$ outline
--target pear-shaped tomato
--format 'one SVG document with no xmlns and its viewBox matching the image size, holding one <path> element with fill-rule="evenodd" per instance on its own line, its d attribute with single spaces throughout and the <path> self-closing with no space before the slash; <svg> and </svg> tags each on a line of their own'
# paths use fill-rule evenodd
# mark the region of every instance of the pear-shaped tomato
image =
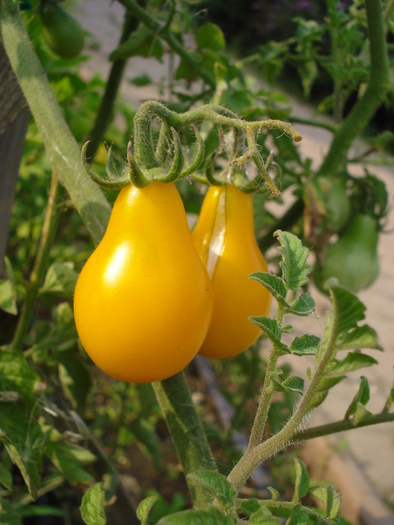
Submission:
<svg viewBox="0 0 394 525">
<path fill-rule="evenodd" d="M 355 216 L 345 233 L 334 243 L 328 246 L 325 254 L 322 268 L 315 266 L 313 274 L 315 283 L 319 289 L 327 293 L 323 288 L 325 281 L 334 276 L 339 281 L 341 285 L 356 293 L 372 284 L 376 279 L 379 273 L 379 263 L 377 253 L 377 247 L 379 235 L 378 224 L 375 218 L 368 215 L 359 214 Z"/>
<path fill-rule="evenodd" d="M 193 242 L 207 269 L 213 283 L 214 301 L 212 320 L 206 337 L 199 353 L 207 357 L 226 358 L 239 354 L 255 342 L 261 333 L 260 329 L 247 319 L 251 316 L 267 315 L 270 309 L 271 296 L 267 290 L 255 281 L 249 280 L 249 274 L 256 271 L 267 271 L 266 262 L 258 247 L 254 234 L 252 197 L 229 185 L 217 187 L 212 186 L 208 191 L 203 203 L 199 219 L 192 233 Z"/>
<path fill-rule="evenodd" d="M 55 4 L 49 4 L 41 12 L 41 16 L 43 27 L 43 34 L 48 44 L 55 53 L 62 58 L 69 59 L 77 57 L 81 52 L 84 46 L 84 34 L 82 29 L 78 22 L 68 13 L 59 6 Z"/>
<path fill-rule="evenodd" d="M 121 190 L 114 205 L 109 224 L 104 237 L 83 268 L 77 282 L 74 300 L 74 311 L 77 330 L 83 346 L 94 362 L 103 370 L 113 377 L 126 381 L 140 383 L 165 379 L 182 370 L 192 359 L 200 348 L 208 329 L 212 311 L 212 289 L 209 277 L 193 245 L 182 201 L 176 187 L 169 183 L 153 182 L 141 190 L 131 185 Z"/>
</svg>

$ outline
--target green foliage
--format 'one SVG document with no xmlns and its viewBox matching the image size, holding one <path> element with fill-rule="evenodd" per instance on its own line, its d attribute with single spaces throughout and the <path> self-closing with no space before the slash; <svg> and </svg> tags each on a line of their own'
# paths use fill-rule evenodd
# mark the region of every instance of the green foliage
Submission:
<svg viewBox="0 0 394 525">
<path fill-rule="evenodd" d="M 105 525 L 107 522 L 105 517 L 104 504 L 105 497 L 103 488 L 101 483 L 97 483 L 89 488 L 82 499 L 82 503 L 80 508 L 82 517 L 86 525 Z"/>
<path fill-rule="evenodd" d="M 179 141 L 164 136 L 164 152 L 159 152 L 160 130 L 150 126 L 152 154 L 149 160 L 163 158 L 166 174 L 178 144 L 190 160 L 196 158 L 198 149 L 205 152 L 192 184 L 189 179 L 178 183 L 187 212 L 199 213 L 202 197 L 201 182 L 207 184 L 206 171 L 212 168 L 214 178 L 233 182 L 257 192 L 254 197 L 256 237 L 266 246 L 273 242 L 272 232 L 279 242 L 279 257 L 272 260 L 279 273 L 256 273 L 249 276 L 270 291 L 278 306 L 277 318 L 251 317 L 272 346 L 267 366 L 260 358 L 257 346 L 229 363 L 218 364 L 216 369 L 232 383 L 224 393 L 235 410 L 231 429 L 224 431 L 211 423 L 207 433 L 221 448 L 218 466 L 222 473 L 241 463 L 244 456 L 229 446 L 232 433 L 241 428 L 250 429 L 251 411 L 258 403 L 264 415 L 261 432 L 265 439 L 250 445 L 249 454 L 259 454 L 257 464 L 292 442 L 304 417 L 350 374 L 377 362 L 362 349 L 381 349 L 375 329 L 363 323 L 365 306 L 349 291 L 334 282 L 327 283 L 331 304 L 322 338 L 312 334 L 292 336 L 293 326 L 283 323 L 283 315 L 306 316 L 314 313 L 315 301 L 305 289 L 310 273 L 306 244 L 313 246 L 319 263 L 330 248 L 333 232 L 343 241 L 350 226 L 350 218 L 362 213 L 373 216 L 378 237 L 387 209 L 388 196 L 384 183 L 367 171 L 360 177 L 349 176 L 347 162 L 368 160 L 369 153 L 392 145 L 392 134 L 384 132 L 371 139 L 367 149 L 356 158 L 334 148 L 327 154 L 336 159 L 328 174 L 314 169 L 310 159 L 303 158 L 286 128 L 269 127 L 268 119 L 296 121 L 287 95 L 262 87 L 245 67 L 253 62 L 272 85 L 291 67 L 297 71 L 306 97 L 322 91 L 324 98 L 318 100 L 318 112 L 332 112 L 336 125 L 307 121 L 315 127 L 326 127 L 335 137 L 340 136 L 345 109 L 355 92 L 361 101 L 371 72 L 365 9 L 356 3 L 347 11 L 338 10 L 336 1 L 327 1 L 327 11 L 316 20 L 294 19 L 295 32 L 291 37 L 262 45 L 255 56 L 230 58 L 222 25 L 206 22 L 199 26 L 187 3 L 151 1 L 144 6 L 145 19 L 138 18 L 139 24 L 109 55 L 112 62 L 138 56 L 163 61 L 168 50 L 175 56 L 168 79 L 155 83 L 145 71 L 129 81 L 136 87 L 156 86 L 168 112 L 161 121 L 176 127 Z M 3 448 L 0 463 L 0 523 L 20 525 L 25 514 L 49 515 L 51 509 L 18 506 L 20 501 L 35 498 L 51 476 L 57 476 L 59 486 L 89 487 L 82 501 L 81 514 L 86 525 L 105 523 L 103 483 L 92 484 L 108 468 L 114 481 L 118 462 L 127 458 L 130 447 L 136 444 L 158 469 L 163 468 L 162 442 L 157 432 L 160 410 L 150 385 L 110 384 L 97 375 L 80 346 L 75 329 L 71 304 L 78 271 L 93 245 L 85 226 L 62 194 L 56 241 L 51 250 L 35 297 L 36 305 L 23 335 L 22 350 L 14 353 L 9 339 L 2 334 L 0 354 L 0 441 Z M 254 524 L 277 524 L 286 519 L 286 525 L 328 524 L 337 519 L 341 497 L 332 487 L 314 484 L 301 460 L 295 459 L 294 496 L 290 502 L 271 487 L 271 500 L 236 500 L 239 484 L 215 471 L 196 470 L 187 480 L 209 502 L 202 508 L 185 510 L 186 498 L 177 492 L 171 502 L 153 495 L 142 501 L 136 514 L 142 523 L 232 525 L 241 519 Z M 55 56 L 44 36 L 40 16 L 35 16 L 39 1 L 23 3 L 25 25 L 73 135 L 81 144 L 91 137 L 94 122 L 103 129 L 99 141 L 114 142 L 114 150 L 125 152 L 136 111 L 120 98 L 105 109 L 109 120 L 101 122 L 101 99 L 114 88 L 95 75 L 87 81 L 78 71 L 85 58 L 66 59 Z M 9 235 L 6 278 L 0 280 L 0 307 L 6 323 L 15 314 L 23 315 L 22 302 L 32 294 L 29 278 L 40 238 L 52 167 L 51 153 L 32 120 L 28 130 Z M 378 417 L 366 408 L 372 393 L 364 376 L 338 427 L 373 422 Z M 267 179 L 301 202 L 298 214 L 287 216 L 282 205 L 278 216 L 265 206 L 272 194 Z M 102 145 L 93 161 L 93 168 L 103 177 L 105 166 L 113 178 L 122 178 L 129 168 L 111 150 L 107 158 Z M 292 374 L 290 367 L 276 362 L 284 354 L 315 356 L 315 365 L 305 380 Z M 192 117 L 187 112 L 206 103 L 216 106 L 215 119 Z M 302 504 L 305 496 L 316 498 L 325 507 L 322 513 Z M 255 121 L 263 121 L 253 141 L 241 134 Z M 16 489 L 13 483 L 12 462 L 18 467 L 26 486 Z M 381 414 L 388 416 L 394 398 L 391 391 Z M 239 115 L 238 127 L 219 120 L 223 117 L 234 118 Z M 252 158 L 259 170 L 259 178 L 252 181 Z M 354 129 L 364 130 L 369 118 L 363 118 Z M 190 129 L 190 123 L 200 126 L 199 135 Z M 93 222 L 102 220 L 93 210 L 90 218 Z M 89 450 L 91 443 L 101 452 L 96 455 Z M 394 31 L 389 19 L 384 31 Z M 133 3 L 121 2 L 133 12 Z M 60 129 L 57 147 L 64 139 Z M 344 277 L 342 256 L 339 273 Z M 137 125 L 132 132 L 135 145 Z M 359 290 L 367 284 L 359 280 Z M 265 382 L 262 397 L 257 396 Z"/>
</svg>

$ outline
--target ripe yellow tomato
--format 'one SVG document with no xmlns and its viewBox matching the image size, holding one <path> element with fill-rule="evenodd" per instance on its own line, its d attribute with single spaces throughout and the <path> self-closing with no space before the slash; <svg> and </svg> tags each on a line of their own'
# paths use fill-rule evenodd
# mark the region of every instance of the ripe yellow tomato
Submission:
<svg viewBox="0 0 394 525">
<path fill-rule="evenodd" d="M 212 186 L 208 191 L 203 203 L 199 219 L 192 233 L 194 244 L 212 280 L 214 296 L 213 314 L 209 330 L 199 353 L 205 356 L 215 358 L 227 358 L 238 354 L 245 350 L 256 341 L 262 331 L 247 319 L 251 316 L 260 316 L 269 314 L 271 299 L 270 293 L 256 281 L 249 280 L 249 274 L 258 271 L 267 272 L 266 262 L 258 247 L 254 234 L 252 197 L 229 185 L 223 186 Z"/>
<path fill-rule="evenodd" d="M 212 312 L 212 287 L 207 273 L 193 245 L 180 195 L 173 184 L 154 182 L 141 189 L 130 185 L 121 190 L 114 205 L 109 224 L 104 237 L 83 268 L 77 282 L 74 299 L 74 313 L 77 330 L 83 346 L 93 361 L 103 370 L 113 377 L 126 381 L 140 383 L 165 379 L 180 371 L 190 362 L 201 346 L 208 329 Z"/>
</svg>

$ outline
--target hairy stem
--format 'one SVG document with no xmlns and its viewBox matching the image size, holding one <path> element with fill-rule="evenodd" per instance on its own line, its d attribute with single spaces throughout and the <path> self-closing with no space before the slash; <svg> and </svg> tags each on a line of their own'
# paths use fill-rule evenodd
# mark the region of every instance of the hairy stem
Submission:
<svg viewBox="0 0 394 525">
<path fill-rule="evenodd" d="M 146 169 L 155 168 L 158 164 L 156 159 L 151 136 L 151 126 L 152 120 L 156 117 L 165 122 L 171 127 L 178 131 L 185 126 L 189 126 L 206 121 L 212 122 L 219 126 L 225 126 L 230 127 L 236 130 L 249 131 L 270 130 L 279 129 L 290 136 L 296 141 L 300 141 L 301 137 L 291 124 L 278 120 L 250 121 L 245 121 L 234 116 L 224 108 L 207 104 L 190 110 L 181 114 L 172 111 L 159 102 L 150 100 L 141 105 L 134 118 L 134 124 L 135 132 L 134 153 L 137 164 Z"/>
<path fill-rule="evenodd" d="M 1 38 L 12 68 L 15 73 L 42 137 L 51 166 L 68 192 L 75 207 L 81 216 L 94 242 L 98 243 L 104 234 L 109 218 L 111 209 L 109 204 L 99 187 L 89 179 L 82 166 L 79 147 L 71 133 L 50 86 L 46 75 L 38 59 L 25 28 L 16 3 L 14 11 L 3 2 L 0 2 L 0 28 Z"/>
<path fill-rule="evenodd" d="M 370 80 L 364 94 L 358 101 L 335 134 L 329 150 L 319 170 L 320 175 L 330 176 L 336 172 L 345 164 L 347 153 L 356 136 L 361 133 L 384 98 L 390 86 L 389 66 L 386 45 L 382 12 L 380 0 L 365 0 L 369 32 L 370 56 Z"/>
<path fill-rule="evenodd" d="M 156 382 L 152 384 L 169 429 L 177 451 L 178 456 L 182 465 L 185 476 L 198 470 L 216 470 L 215 463 L 203 429 L 194 406 L 186 380 L 183 371 L 161 382 Z M 194 502 L 196 506 L 202 505 L 205 501 L 206 496 L 200 488 L 190 485 L 189 488 Z"/>
<path fill-rule="evenodd" d="M 93 159 L 103 138 L 105 132 L 113 116 L 113 110 L 115 101 L 118 93 L 125 68 L 128 59 L 115 59 L 112 64 L 105 90 L 94 124 L 88 136 L 90 140 L 87 150 L 87 155 Z M 138 21 L 133 15 L 126 11 L 121 36 L 119 41 L 119 45 L 126 41 L 131 33 L 137 29 Z"/>
<path fill-rule="evenodd" d="M 258 407 L 255 417 L 248 445 L 248 450 L 251 450 L 260 445 L 263 436 L 272 395 L 274 391 L 273 387 L 272 378 L 275 371 L 277 362 L 279 357 L 279 349 L 272 345 L 272 347 L 267 365 L 265 377 Z M 284 311 L 282 306 L 278 304 L 278 310 L 276 319 L 280 327 L 283 319 Z"/>
<path fill-rule="evenodd" d="M 171 49 L 179 55 L 210 87 L 215 88 L 215 80 L 199 62 L 186 50 L 178 39 L 172 33 L 168 24 L 163 24 L 154 18 L 148 11 L 144 9 L 134 0 L 118 0 L 126 9 L 133 13 L 136 18 L 143 23 L 157 35 L 167 42 Z"/>
<path fill-rule="evenodd" d="M 355 424 L 350 420 L 343 420 L 330 423 L 298 431 L 293 436 L 291 442 L 295 443 L 336 433 L 378 424 L 394 421 L 394 413 L 378 413 L 380 414 L 375 414 Z"/>
<path fill-rule="evenodd" d="M 13 350 L 21 350 L 25 336 L 28 330 L 35 303 L 39 289 L 42 283 L 48 266 L 49 254 L 57 230 L 58 220 L 60 215 L 58 202 L 61 191 L 57 175 L 53 172 L 51 183 L 50 191 L 38 250 L 31 275 L 26 297 L 21 312 L 12 343 Z"/>
</svg>

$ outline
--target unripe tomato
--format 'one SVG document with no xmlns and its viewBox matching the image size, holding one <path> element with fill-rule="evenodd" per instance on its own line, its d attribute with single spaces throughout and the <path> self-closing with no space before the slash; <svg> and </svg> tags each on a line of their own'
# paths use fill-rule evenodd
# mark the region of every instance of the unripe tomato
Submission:
<svg viewBox="0 0 394 525">
<path fill-rule="evenodd" d="M 212 320 L 206 337 L 199 353 L 205 356 L 215 358 L 226 358 L 239 354 L 255 342 L 261 333 L 260 329 L 247 319 L 251 316 L 267 315 L 270 309 L 271 295 L 267 290 L 255 281 L 249 280 L 249 274 L 256 271 L 267 271 L 266 262 L 258 247 L 254 234 L 252 197 L 230 185 L 212 187 L 208 191 L 203 203 L 199 219 L 192 234 L 194 244 L 212 280 L 214 296 L 214 303 Z"/>
<path fill-rule="evenodd" d="M 358 214 L 353 219 L 345 233 L 335 243 L 328 245 L 324 258 L 323 264 L 321 269 L 316 263 L 313 273 L 313 277 L 316 285 L 323 293 L 328 293 L 323 288 L 325 281 L 332 277 L 337 278 L 341 285 L 356 293 L 372 284 L 376 279 L 379 273 L 379 262 L 377 254 L 377 247 L 379 236 L 378 224 L 375 218 L 368 215 Z"/>
<path fill-rule="evenodd" d="M 77 57 L 81 52 L 84 46 L 84 34 L 82 29 L 78 22 L 68 13 L 56 4 L 50 4 L 41 11 L 41 16 L 43 27 L 43 34 L 48 44 L 55 53 L 62 58 L 71 59 Z"/>
<path fill-rule="evenodd" d="M 83 268 L 77 282 L 74 299 L 74 313 L 77 330 L 83 346 L 91 358 L 99 367 L 110 375 L 124 381 L 140 383 L 165 379 L 182 370 L 192 359 L 199 350 L 207 332 L 212 312 L 212 287 L 207 273 L 193 245 L 182 201 L 174 184 L 153 182 L 146 187 L 139 189 L 130 185 L 121 190 L 114 205 L 109 224 L 104 237 Z"/>
</svg>

